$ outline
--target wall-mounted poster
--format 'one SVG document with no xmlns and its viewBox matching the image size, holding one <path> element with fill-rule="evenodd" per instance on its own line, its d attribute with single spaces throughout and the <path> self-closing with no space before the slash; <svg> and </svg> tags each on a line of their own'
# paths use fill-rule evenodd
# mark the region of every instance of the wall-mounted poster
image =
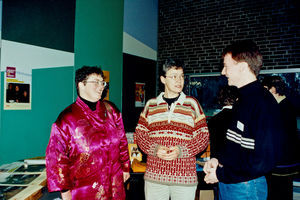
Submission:
<svg viewBox="0 0 300 200">
<path fill-rule="evenodd" d="M 107 83 L 108 85 L 105 87 L 107 87 L 106 94 L 104 95 L 106 95 L 104 99 L 107 100 L 109 100 L 109 86 L 110 75 L 109 71 L 107 71 L 103 70 L 104 78 L 104 79 Z"/>
<path fill-rule="evenodd" d="M 135 107 L 144 107 L 145 105 L 145 83 L 135 83 Z"/>
<path fill-rule="evenodd" d="M 217 98 L 218 90 L 223 86 L 227 84 L 227 79 L 219 73 L 208 73 L 210 74 L 189 75 L 189 80 L 184 80 L 189 83 L 185 85 L 189 86 L 187 88 L 188 92 L 186 93 L 196 98 L 199 102 L 206 116 L 209 117 L 213 116 L 217 111 L 219 107 L 217 104 Z"/>
<path fill-rule="evenodd" d="M 5 81 L 4 88 L 5 86 L 4 99 L 4 109 L 7 110 L 30 110 L 31 108 L 31 83 L 32 77 L 31 72 L 25 72 L 17 71 L 17 67 L 7 66 L 6 69 Z"/>
<path fill-rule="evenodd" d="M 137 144 L 131 143 L 128 144 L 129 155 L 131 163 L 132 163 L 133 160 L 136 159 L 139 161 L 142 161 L 142 154 L 139 150 Z"/>
<path fill-rule="evenodd" d="M 186 79 L 187 91 L 186 93 L 190 95 L 195 97 L 199 102 L 204 110 L 205 114 L 208 118 L 214 115 L 220 111 L 220 107 L 217 103 L 217 98 L 218 92 L 220 88 L 227 84 L 227 78 L 219 73 L 208 73 L 206 74 L 195 74 L 187 75 L 188 78 Z M 268 70 L 263 70 L 262 69 L 257 79 L 261 81 L 265 76 L 271 76 L 276 75 L 281 76 L 286 83 L 288 92 L 287 96 L 288 96 L 291 101 L 295 104 L 296 108 L 300 109 L 300 68 L 290 69 Z"/>
</svg>

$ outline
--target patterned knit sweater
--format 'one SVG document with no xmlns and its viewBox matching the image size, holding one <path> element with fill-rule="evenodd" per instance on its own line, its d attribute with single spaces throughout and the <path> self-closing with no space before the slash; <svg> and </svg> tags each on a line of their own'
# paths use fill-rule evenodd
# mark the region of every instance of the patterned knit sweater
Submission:
<svg viewBox="0 0 300 200">
<path fill-rule="evenodd" d="M 139 121 L 134 136 L 135 141 L 143 152 L 147 154 L 147 168 L 144 177 L 145 180 L 162 184 L 171 185 L 197 185 L 196 162 L 195 156 L 206 148 L 208 144 L 209 135 L 205 116 L 200 105 L 196 99 L 186 95 L 182 92 L 178 100 L 173 103 L 168 110 L 168 105 L 163 99 L 163 92 L 158 97 L 149 100 L 140 116 Z M 156 156 L 156 150 L 159 144 L 167 147 L 174 146 L 178 146 L 180 150 L 179 158 L 171 161 L 163 160 Z"/>
</svg>

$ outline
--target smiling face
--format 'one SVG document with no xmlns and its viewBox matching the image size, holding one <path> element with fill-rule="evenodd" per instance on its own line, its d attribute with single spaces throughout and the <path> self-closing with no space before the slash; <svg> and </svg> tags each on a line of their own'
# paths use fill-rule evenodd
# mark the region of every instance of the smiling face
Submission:
<svg viewBox="0 0 300 200">
<path fill-rule="evenodd" d="M 100 100 L 102 95 L 102 93 L 105 87 L 101 84 L 98 83 L 104 82 L 103 81 L 103 77 L 100 75 L 94 73 L 94 74 L 89 75 L 87 79 L 81 82 L 80 81 L 78 85 L 79 87 L 79 94 L 82 98 L 91 102 L 96 102 Z"/>
<path fill-rule="evenodd" d="M 164 96 L 167 98 L 174 98 L 178 96 L 180 92 L 182 92 L 184 85 L 184 73 L 182 68 L 176 68 L 174 67 L 167 71 L 165 76 L 161 76 L 160 78 L 165 87 L 165 92 Z"/>
<path fill-rule="evenodd" d="M 221 73 L 227 77 L 228 81 L 228 85 L 232 86 L 241 87 L 242 84 L 241 84 L 243 77 L 241 72 L 242 72 L 243 63 L 235 61 L 230 53 L 229 53 L 224 56 L 224 66 Z"/>
</svg>

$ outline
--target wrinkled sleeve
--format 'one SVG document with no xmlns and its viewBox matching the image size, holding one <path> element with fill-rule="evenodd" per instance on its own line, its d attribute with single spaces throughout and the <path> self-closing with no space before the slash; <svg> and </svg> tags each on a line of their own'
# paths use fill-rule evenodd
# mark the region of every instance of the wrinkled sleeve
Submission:
<svg viewBox="0 0 300 200">
<path fill-rule="evenodd" d="M 145 154 L 155 156 L 156 152 L 156 148 L 158 147 L 158 144 L 153 141 L 149 136 L 149 130 L 148 128 L 149 126 L 147 118 L 147 115 L 149 103 L 147 101 L 147 103 L 143 111 L 140 116 L 136 129 L 134 135 L 134 141 Z"/>
<path fill-rule="evenodd" d="M 124 128 L 123 120 L 122 118 L 122 114 L 118 111 L 117 111 L 113 108 L 112 107 L 111 103 L 110 105 L 113 111 L 113 118 L 117 128 L 118 128 L 120 140 L 120 154 L 119 159 L 121 163 L 123 171 L 124 172 L 129 172 L 130 170 L 130 164 L 128 148 L 128 143 Z"/>
<path fill-rule="evenodd" d="M 66 133 L 63 131 L 54 123 L 52 127 L 49 143 L 46 150 L 46 165 L 47 179 L 48 189 L 51 193 L 53 191 L 58 191 L 70 189 L 72 184 L 69 179 L 69 167 L 70 169 L 68 154 L 68 143 L 69 139 Z"/>
<path fill-rule="evenodd" d="M 209 134 L 205 116 L 203 111 L 200 105 L 197 100 L 193 99 L 192 104 L 191 103 L 192 107 L 194 113 L 195 119 L 193 131 L 193 138 L 186 143 L 179 146 L 181 152 L 180 153 L 179 157 L 183 158 L 187 157 L 191 157 L 196 155 L 201 152 L 208 146 L 209 138 Z"/>
</svg>

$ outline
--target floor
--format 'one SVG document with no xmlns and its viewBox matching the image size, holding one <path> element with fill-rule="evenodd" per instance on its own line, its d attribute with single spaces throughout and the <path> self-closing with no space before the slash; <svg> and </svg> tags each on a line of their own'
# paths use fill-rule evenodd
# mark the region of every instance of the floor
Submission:
<svg viewBox="0 0 300 200">
<path fill-rule="evenodd" d="M 44 188 L 43 195 L 39 200 L 61 200 L 60 193 L 58 192 L 50 193 L 45 189 Z M 300 182 L 298 186 L 294 186 L 293 200 L 300 200 Z"/>
</svg>

